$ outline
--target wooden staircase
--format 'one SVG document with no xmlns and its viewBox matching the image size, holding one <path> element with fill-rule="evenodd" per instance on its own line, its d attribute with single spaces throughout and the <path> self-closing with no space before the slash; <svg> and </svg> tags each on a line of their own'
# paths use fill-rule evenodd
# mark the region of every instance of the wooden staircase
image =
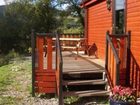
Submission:
<svg viewBox="0 0 140 105">
<path fill-rule="evenodd" d="M 63 101 L 64 97 L 71 96 L 87 97 L 90 96 L 105 96 L 109 95 L 109 91 L 107 90 L 108 83 L 107 85 L 107 80 L 105 77 L 105 69 L 102 67 L 100 67 L 95 64 L 92 64 L 89 60 L 89 62 L 84 59 L 80 57 L 76 60 L 75 59 L 75 54 L 74 56 L 71 52 L 63 54 L 62 52 L 59 37 L 60 36 L 56 34 L 55 50 L 53 50 L 53 43 L 52 39 L 53 35 L 51 34 L 47 34 L 41 33 L 36 35 L 36 38 L 33 32 L 32 34 L 32 46 L 33 50 L 32 63 L 32 96 L 35 96 L 36 93 L 44 93 L 48 94 L 52 93 L 57 95 L 59 99 L 59 105 L 63 105 L 64 103 Z M 46 55 L 47 53 L 47 62 L 44 63 L 44 50 Z M 55 70 L 53 67 L 53 59 L 55 62 Z M 44 66 L 48 66 L 45 69 Z M 48 46 L 47 47 L 47 48 L 44 47 Z"/>
<path fill-rule="evenodd" d="M 63 75 L 63 83 L 62 81 L 63 87 L 63 97 L 68 96 L 77 96 L 81 97 L 94 96 L 104 96 L 109 95 L 109 91 L 107 91 L 107 82 L 104 75 L 105 75 L 105 70 L 94 70 L 86 71 L 88 70 L 83 71 L 84 70 L 80 71 L 74 71 L 64 72 Z"/>
<path fill-rule="evenodd" d="M 63 97 L 70 96 L 77 96 L 81 97 L 94 96 L 105 96 L 109 95 L 109 91 L 107 91 L 107 82 L 104 77 L 105 73 L 104 74 L 105 70 L 100 70 L 94 71 L 96 70 L 92 71 L 92 70 L 90 71 L 79 71 L 81 72 L 77 71 L 65 72 L 63 74 L 63 83 L 62 81 L 63 87 Z"/>
<path fill-rule="evenodd" d="M 60 45 L 60 41 L 57 34 L 56 39 L 57 39 L 56 50 L 57 57 L 56 61 L 56 78 L 57 90 L 57 94 L 59 98 L 59 105 L 63 105 L 64 103 L 64 97 L 73 96 L 83 97 L 100 96 L 108 96 L 110 92 L 108 90 L 108 85 L 107 80 L 105 74 L 105 70 L 103 67 L 97 66 L 98 65 L 90 62 L 92 61 L 89 61 L 89 62 L 84 59 L 80 57 L 76 60 L 75 59 L 75 55 L 69 52 L 70 53 L 62 53 Z"/>
</svg>

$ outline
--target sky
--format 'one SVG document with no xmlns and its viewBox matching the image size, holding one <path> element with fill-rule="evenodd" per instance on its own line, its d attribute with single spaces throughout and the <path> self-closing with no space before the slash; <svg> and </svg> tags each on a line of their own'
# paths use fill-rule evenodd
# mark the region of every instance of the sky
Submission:
<svg viewBox="0 0 140 105">
<path fill-rule="evenodd" d="M 5 4 L 4 0 L 0 0 L 0 5 L 4 5 Z"/>
</svg>

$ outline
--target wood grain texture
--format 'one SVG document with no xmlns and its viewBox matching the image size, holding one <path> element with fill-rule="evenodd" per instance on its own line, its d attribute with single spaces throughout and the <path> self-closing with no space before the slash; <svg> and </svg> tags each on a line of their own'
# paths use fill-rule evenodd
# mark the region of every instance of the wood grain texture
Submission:
<svg viewBox="0 0 140 105">
<path fill-rule="evenodd" d="M 130 76 L 130 85 L 134 88 L 135 88 L 137 92 L 137 96 L 140 97 L 140 1 L 138 0 L 127 0 L 127 30 L 130 30 L 131 32 L 131 61 Z"/>
<path fill-rule="evenodd" d="M 90 45 L 94 43 L 96 44 L 97 48 L 97 56 L 100 58 L 104 59 L 105 57 L 105 35 L 107 30 L 111 30 L 112 22 L 112 12 L 107 10 L 106 5 L 106 1 L 102 1 L 102 2 L 93 6 L 89 8 L 88 9 L 87 13 L 88 17 L 87 15 L 88 21 L 87 26 L 88 36 L 87 34 L 88 40 L 88 44 Z"/>
<path fill-rule="evenodd" d="M 139 16 L 140 12 L 140 1 L 138 0 L 128 0 L 127 3 L 127 30 L 131 30 L 132 33 L 131 38 L 131 50 L 134 57 L 138 63 L 140 67 L 140 14 Z"/>
</svg>

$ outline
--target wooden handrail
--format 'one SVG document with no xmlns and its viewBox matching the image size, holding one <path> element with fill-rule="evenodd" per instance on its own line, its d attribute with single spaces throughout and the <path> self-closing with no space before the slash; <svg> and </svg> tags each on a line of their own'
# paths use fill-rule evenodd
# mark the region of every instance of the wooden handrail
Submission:
<svg viewBox="0 0 140 105">
<path fill-rule="evenodd" d="M 62 84 L 63 73 L 62 75 L 63 71 L 63 65 L 62 52 L 60 44 L 59 36 L 60 35 L 56 34 L 56 78 L 57 92 L 59 99 L 59 105 L 63 105 L 63 97 L 62 93 L 63 89 L 61 88 L 63 87 Z"/>
<path fill-rule="evenodd" d="M 129 65 L 124 58 L 125 57 L 130 53 L 127 51 L 129 46 L 130 46 L 129 43 L 129 32 L 128 34 L 120 35 L 113 35 L 115 34 L 111 35 L 110 36 L 109 31 L 107 31 L 106 36 L 106 57 L 105 66 L 107 74 L 107 78 L 108 77 L 111 88 L 115 86 L 116 85 L 125 85 L 126 83 L 124 79 L 122 79 L 122 73 L 123 73 L 127 74 L 126 69 L 128 69 L 128 65 Z M 123 53 L 126 51 L 126 54 Z M 123 80 L 124 80 L 124 82 L 120 81 Z M 126 77 L 125 78 L 126 80 Z"/>
<path fill-rule="evenodd" d="M 121 63 L 120 62 L 120 60 L 116 50 L 114 46 L 112 41 L 111 40 L 109 35 L 107 33 L 107 37 L 106 35 L 107 39 L 107 41 L 108 41 L 111 47 L 113 52 L 116 59 L 117 64 Z"/>
<path fill-rule="evenodd" d="M 33 29 L 31 35 L 31 39 L 32 53 L 32 96 L 35 97 L 35 86 L 34 88 L 35 80 L 35 33 Z"/>
<path fill-rule="evenodd" d="M 118 55 L 114 45 L 113 44 L 112 40 L 111 39 L 109 34 L 109 30 L 106 34 L 106 58 L 105 67 L 107 71 L 107 76 L 109 80 L 111 88 L 115 86 L 113 85 L 119 85 L 119 81 L 120 77 L 119 78 L 120 68 L 120 62 L 121 62 Z M 115 83 L 113 83 L 114 79 L 114 77 L 111 76 L 108 70 L 108 48 L 109 50 L 108 46 L 109 48 L 109 44 L 111 48 L 116 61 L 116 63 L 115 67 L 116 71 L 113 72 L 116 72 L 115 76 Z"/>
</svg>

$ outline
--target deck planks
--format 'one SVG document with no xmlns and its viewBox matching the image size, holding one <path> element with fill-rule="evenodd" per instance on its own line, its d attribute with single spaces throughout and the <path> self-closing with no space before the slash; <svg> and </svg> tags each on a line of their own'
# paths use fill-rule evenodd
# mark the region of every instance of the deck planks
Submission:
<svg viewBox="0 0 140 105">
<path fill-rule="evenodd" d="M 79 72 L 84 73 L 89 73 L 100 72 L 104 72 L 105 71 L 103 67 L 100 67 L 95 65 L 80 57 L 78 57 L 77 61 L 75 58 L 76 55 L 70 52 L 64 52 L 62 53 L 63 57 L 63 73 L 69 73 L 67 72 L 74 73 L 81 73 Z"/>
</svg>

